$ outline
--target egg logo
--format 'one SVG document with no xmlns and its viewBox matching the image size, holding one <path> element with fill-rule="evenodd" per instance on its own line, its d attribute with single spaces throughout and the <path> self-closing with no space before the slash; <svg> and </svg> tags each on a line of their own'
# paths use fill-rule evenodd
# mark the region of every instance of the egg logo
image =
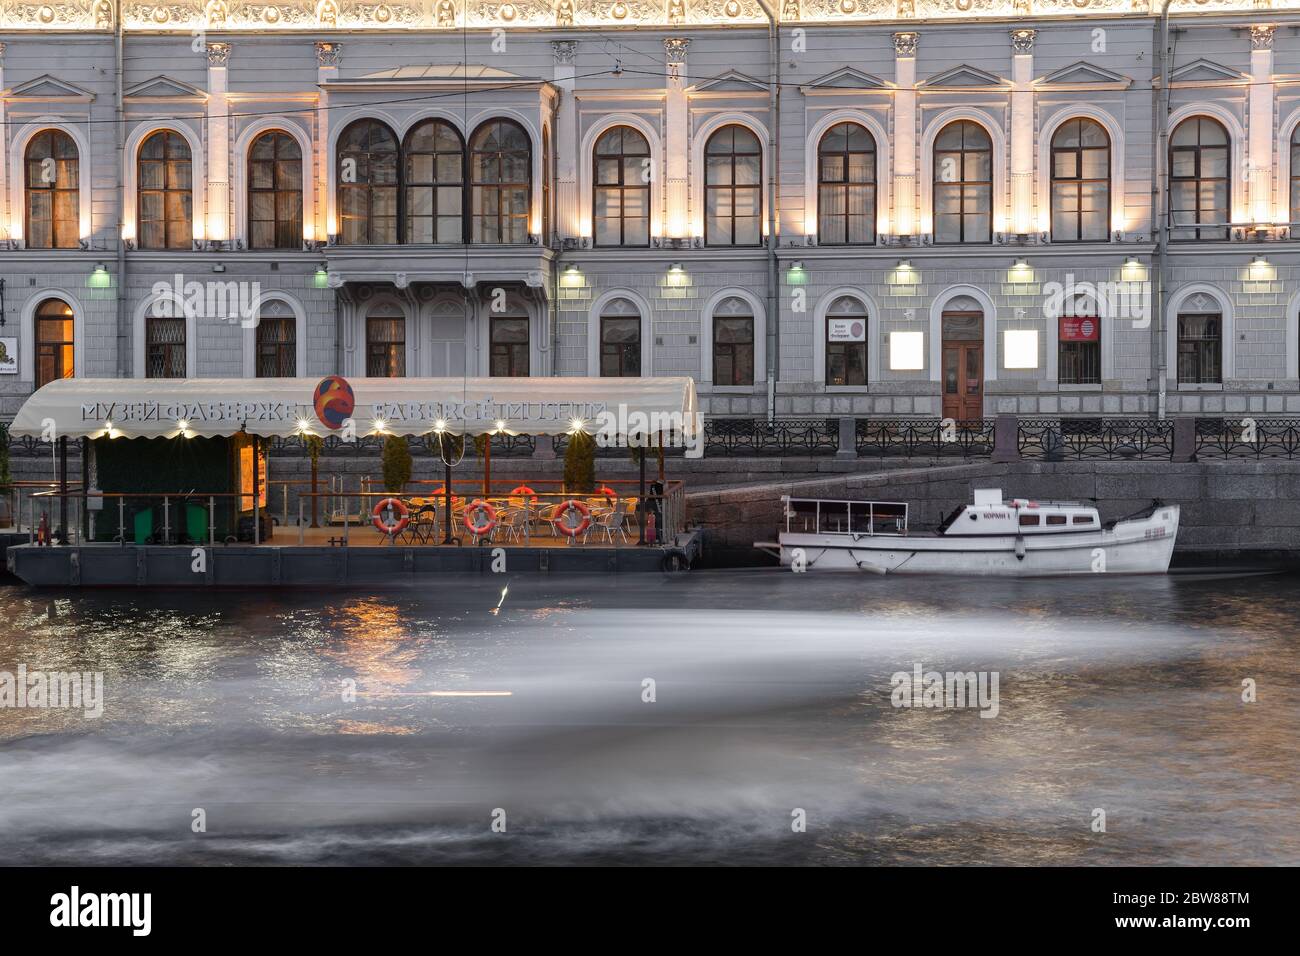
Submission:
<svg viewBox="0 0 1300 956">
<path fill-rule="evenodd" d="M 337 430 L 351 417 L 355 406 L 354 390 L 342 376 L 332 375 L 321 380 L 314 392 L 313 405 L 317 417 L 324 426 L 332 430 Z"/>
</svg>

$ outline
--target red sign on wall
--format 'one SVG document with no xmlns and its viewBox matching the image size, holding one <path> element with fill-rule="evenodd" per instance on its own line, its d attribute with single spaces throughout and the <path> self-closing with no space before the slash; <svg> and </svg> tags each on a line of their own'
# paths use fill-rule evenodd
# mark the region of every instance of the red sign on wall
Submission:
<svg viewBox="0 0 1300 956">
<path fill-rule="evenodd" d="M 1099 341 L 1099 321 L 1094 317 L 1060 317 L 1060 340 L 1064 342 L 1076 342 L 1080 341 L 1091 342 Z"/>
</svg>

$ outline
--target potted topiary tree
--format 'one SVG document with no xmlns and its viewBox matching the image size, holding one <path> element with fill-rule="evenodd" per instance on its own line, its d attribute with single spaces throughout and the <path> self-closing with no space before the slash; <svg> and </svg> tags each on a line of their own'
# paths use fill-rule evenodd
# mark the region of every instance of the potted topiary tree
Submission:
<svg viewBox="0 0 1300 956">
<path fill-rule="evenodd" d="M 595 444 L 593 437 L 581 431 L 576 431 L 571 434 L 565 451 L 564 476 L 564 488 L 566 494 L 594 492 L 595 484 L 594 472 Z"/>
<path fill-rule="evenodd" d="M 390 435 L 385 438 L 382 457 L 384 484 L 385 490 L 391 493 L 401 493 L 412 476 L 412 460 L 406 436 Z"/>
<path fill-rule="evenodd" d="M 311 469 L 311 520 L 310 527 L 315 528 L 319 527 L 318 520 L 318 478 L 319 458 L 324 446 L 324 439 L 319 436 L 309 434 L 303 439 L 310 457 Z"/>
</svg>

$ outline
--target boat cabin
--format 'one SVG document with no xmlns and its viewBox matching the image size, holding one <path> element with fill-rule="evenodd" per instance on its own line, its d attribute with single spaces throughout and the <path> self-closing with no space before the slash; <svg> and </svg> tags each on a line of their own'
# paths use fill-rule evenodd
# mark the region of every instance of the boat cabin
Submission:
<svg viewBox="0 0 1300 956">
<path fill-rule="evenodd" d="M 908 530 L 908 504 L 899 502 L 857 501 L 792 498 L 787 496 L 782 498 L 786 533 L 811 533 L 855 535 L 906 535 Z"/>
<path fill-rule="evenodd" d="M 1102 529 L 1098 512 L 1094 506 L 1073 502 L 1041 502 L 1025 499 L 1003 500 L 1001 489 L 977 489 L 974 493 L 974 503 L 957 509 L 941 524 L 939 531 L 948 536 L 1004 534 L 1025 535 L 1057 533 L 1072 531 L 1096 531 Z"/>
</svg>

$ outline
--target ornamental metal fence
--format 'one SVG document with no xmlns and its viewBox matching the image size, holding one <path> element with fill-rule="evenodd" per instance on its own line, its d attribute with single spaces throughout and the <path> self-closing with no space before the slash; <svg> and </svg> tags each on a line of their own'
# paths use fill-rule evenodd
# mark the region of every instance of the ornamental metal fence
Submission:
<svg viewBox="0 0 1300 956">
<path fill-rule="evenodd" d="M 1294 459 L 1300 457 L 1300 419 L 1261 418 L 1238 419 L 1216 418 L 1197 418 L 1196 423 L 1195 453 L 1199 457 L 1238 457 Z"/>
<path fill-rule="evenodd" d="M 860 456 L 887 457 L 952 457 L 973 458 L 991 455 L 995 437 L 995 419 L 965 421 L 930 419 L 857 419 L 855 427 L 855 451 Z"/>
<path fill-rule="evenodd" d="M 1173 459 L 1174 451 L 1174 423 L 1171 419 L 1129 418 L 1048 418 L 1017 419 L 1017 447 L 1021 458 L 1051 460 L 1092 458 L 1096 459 L 1125 460 Z"/>
<path fill-rule="evenodd" d="M 704 454 L 709 455 L 744 457 L 820 455 L 833 455 L 839 450 L 839 417 L 823 417 L 819 418 L 777 418 L 773 419 L 721 418 L 706 419 L 704 426 Z"/>
</svg>

